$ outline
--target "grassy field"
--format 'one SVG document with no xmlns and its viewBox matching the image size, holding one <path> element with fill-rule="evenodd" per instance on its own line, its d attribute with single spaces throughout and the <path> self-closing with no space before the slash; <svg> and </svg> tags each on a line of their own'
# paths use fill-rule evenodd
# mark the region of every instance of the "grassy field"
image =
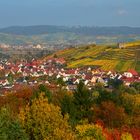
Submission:
<svg viewBox="0 0 140 140">
<path fill-rule="evenodd" d="M 68 68 L 73 68 L 85 66 L 97 66 L 104 70 L 109 70 L 122 71 L 126 71 L 129 69 L 136 69 L 139 73 L 140 71 L 140 45 L 139 47 L 140 42 L 135 42 L 137 43 L 126 43 L 127 45 L 128 46 L 124 49 L 119 49 L 116 44 L 116 46 L 101 45 L 101 46 L 92 45 L 79 47 L 67 49 L 60 51 L 56 53 L 57 57 L 63 57 L 66 59 Z"/>
</svg>

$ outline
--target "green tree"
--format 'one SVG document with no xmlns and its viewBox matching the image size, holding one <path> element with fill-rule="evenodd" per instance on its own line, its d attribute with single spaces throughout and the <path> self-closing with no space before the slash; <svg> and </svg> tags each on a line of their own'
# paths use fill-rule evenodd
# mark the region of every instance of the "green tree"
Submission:
<svg viewBox="0 0 140 140">
<path fill-rule="evenodd" d="M 74 101 L 73 101 L 77 110 L 76 115 L 76 116 L 78 120 L 87 119 L 91 119 L 89 118 L 93 115 L 92 114 L 91 108 L 94 100 L 93 99 L 92 93 L 90 92 L 91 91 L 87 89 L 83 82 L 79 81 L 81 82 L 77 85 L 77 89 L 74 93 Z"/>
<path fill-rule="evenodd" d="M 120 94 L 119 93 L 114 91 L 112 92 L 105 89 L 99 89 L 98 92 L 99 94 L 97 100 L 96 98 L 96 102 L 97 104 L 101 104 L 101 102 L 106 101 L 113 101 L 114 103 L 119 102 Z"/>
<path fill-rule="evenodd" d="M 52 100 L 52 93 L 45 85 L 41 84 L 40 84 L 38 88 L 38 90 L 34 91 L 32 98 L 35 99 L 33 98 L 38 98 L 41 92 L 42 93 L 43 92 L 48 99 L 49 102 L 53 101 Z"/>
<path fill-rule="evenodd" d="M 138 91 L 136 92 L 140 93 L 140 82 L 135 82 L 132 84 L 132 88 L 133 87 Z"/>
<path fill-rule="evenodd" d="M 57 54 L 54 54 L 53 58 L 54 56 L 54 58 L 58 58 Z"/>
<path fill-rule="evenodd" d="M 76 117 L 76 111 L 77 111 L 74 103 L 73 102 L 73 97 L 70 95 L 65 94 L 62 100 L 61 101 L 61 107 L 62 113 L 63 115 L 68 114 L 69 114 L 70 119 L 69 117 L 70 121 L 70 122 L 72 126 L 76 124 L 77 124 Z"/>
<path fill-rule="evenodd" d="M 119 89 L 122 84 L 123 86 L 123 81 L 119 79 L 110 79 L 109 82 L 109 86 L 110 84 L 113 88 L 118 89 Z"/>
<path fill-rule="evenodd" d="M 18 120 L 14 120 L 10 115 L 10 111 L 9 113 L 8 109 L 4 108 L 3 107 L 0 111 L 0 140 L 28 140 L 27 134 L 25 133 Z"/>
<path fill-rule="evenodd" d="M 64 82 L 62 77 L 59 77 L 57 80 L 57 85 L 58 83 L 61 87 L 65 86 L 65 82 Z"/>
<path fill-rule="evenodd" d="M 12 84 L 14 79 L 12 73 L 9 73 L 7 79 L 10 84 Z"/>
<path fill-rule="evenodd" d="M 120 93 L 122 93 L 123 95 L 123 93 L 136 94 L 138 93 L 136 89 L 134 87 L 130 87 L 123 85 L 121 87 L 120 85 L 119 92 Z"/>
</svg>

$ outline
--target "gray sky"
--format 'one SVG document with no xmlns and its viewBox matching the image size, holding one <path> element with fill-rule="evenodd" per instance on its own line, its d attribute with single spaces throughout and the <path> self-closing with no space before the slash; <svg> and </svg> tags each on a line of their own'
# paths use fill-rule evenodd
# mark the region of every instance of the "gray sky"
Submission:
<svg viewBox="0 0 140 140">
<path fill-rule="evenodd" d="M 95 26 L 139 26 L 140 28 L 140 0 L 0 0 L 0 27 L 5 27 L 15 25 L 68 25 L 72 26 L 74 25 Z"/>
</svg>

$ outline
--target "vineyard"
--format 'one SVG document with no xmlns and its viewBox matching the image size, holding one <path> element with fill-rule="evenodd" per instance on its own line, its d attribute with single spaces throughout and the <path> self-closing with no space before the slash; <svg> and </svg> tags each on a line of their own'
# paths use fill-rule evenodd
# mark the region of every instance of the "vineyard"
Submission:
<svg viewBox="0 0 140 140">
<path fill-rule="evenodd" d="M 139 73 L 140 71 L 140 46 L 137 45 L 137 47 L 134 46 L 132 47 L 132 43 L 128 43 L 130 47 L 127 47 L 123 49 L 119 49 L 117 45 L 115 47 L 104 45 L 97 46 L 95 45 L 83 46 L 72 48 L 67 49 L 60 51 L 56 53 L 57 57 L 63 57 L 66 59 L 68 68 L 73 68 L 85 66 L 97 66 L 102 69 L 105 70 L 128 71 L 126 70 L 131 69 L 136 69 Z"/>
</svg>

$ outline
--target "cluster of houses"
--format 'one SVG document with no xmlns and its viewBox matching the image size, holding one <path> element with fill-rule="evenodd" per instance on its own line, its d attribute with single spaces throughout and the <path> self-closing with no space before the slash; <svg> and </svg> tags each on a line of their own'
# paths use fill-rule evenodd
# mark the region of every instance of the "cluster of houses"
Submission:
<svg viewBox="0 0 140 140">
<path fill-rule="evenodd" d="M 90 89 L 97 83 L 102 83 L 105 87 L 109 87 L 108 82 L 111 79 L 117 79 L 122 80 L 125 85 L 129 86 L 134 82 L 140 82 L 140 77 L 138 73 L 134 70 L 127 70 L 129 71 L 123 73 L 119 73 L 112 71 L 105 71 L 98 69 L 94 69 L 91 67 L 78 68 L 72 69 L 74 68 L 69 68 L 69 69 L 64 67 L 66 62 L 64 58 L 50 58 L 46 60 L 34 60 L 34 59 L 30 62 L 24 62 L 26 61 L 14 63 L 6 60 L 1 60 L 0 63 L 0 90 L 16 89 L 22 85 L 27 85 L 46 84 L 51 85 L 52 80 L 51 82 L 52 77 L 55 77 L 56 80 L 60 78 L 65 82 L 66 86 L 65 86 L 67 90 L 72 90 L 76 89 L 76 85 L 82 80 L 86 86 Z"/>
</svg>

